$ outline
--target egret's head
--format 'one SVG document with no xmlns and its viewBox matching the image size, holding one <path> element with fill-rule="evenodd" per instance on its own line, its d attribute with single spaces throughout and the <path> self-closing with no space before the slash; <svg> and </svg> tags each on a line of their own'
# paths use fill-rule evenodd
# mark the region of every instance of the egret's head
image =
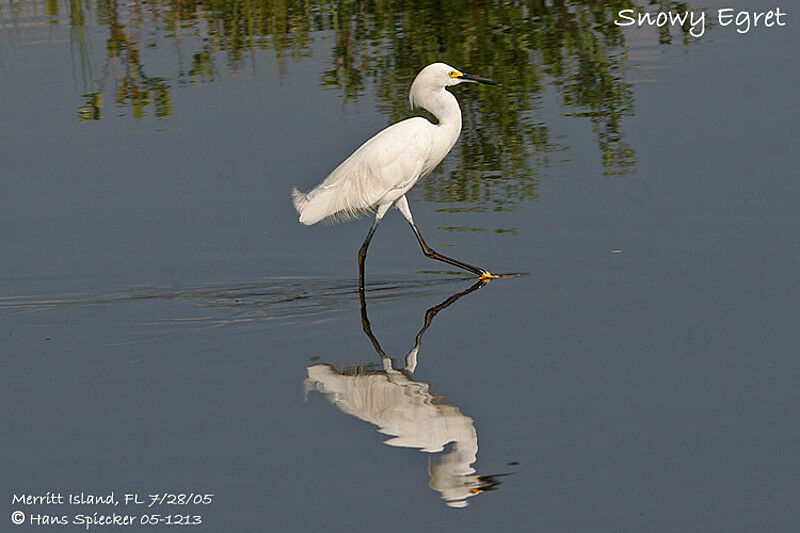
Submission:
<svg viewBox="0 0 800 533">
<path fill-rule="evenodd" d="M 412 108 L 420 101 L 420 97 L 424 94 L 441 90 L 445 87 L 459 84 L 465 82 L 475 82 L 493 85 L 499 85 L 499 83 L 488 79 L 473 75 L 467 74 L 456 68 L 443 63 L 433 63 L 422 69 L 413 82 L 411 87 L 409 96 Z"/>
</svg>

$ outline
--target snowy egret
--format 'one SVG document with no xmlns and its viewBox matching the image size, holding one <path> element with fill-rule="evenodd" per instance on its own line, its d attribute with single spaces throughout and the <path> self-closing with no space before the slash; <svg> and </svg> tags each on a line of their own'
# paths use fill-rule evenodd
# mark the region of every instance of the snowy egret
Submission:
<svg viewBox="0 0 800 533">
<path fill-rule="evenodd" d="M 437 125 L 422 117 L 406 119 L 386 128 L 368 140 L 328 175 L 322 183 L 307 193 L 292 189 L 293 202 L 302 224 L 311 225 L 325 219 L 338 219 L 354 217 L 367 212 L 375 212 L 375 219 L 358 253 L 359 270 L 362 283 L 367 248 L 379 223 L 390 207 L 395 206 L 408 221 L 425 255 L 477 274 L 482 280 L 498 277 L 485 270 L 437 253 L 424 240 L 415 224 L 405 195 L 419 179 L 430 173 L 444 158 L 456 142 L 462 127 L 461 111 L 456 98 L 444 88 L 464 82 L 475 82 L 499 86 L 495 81 L 465 73 L 444 63 L 435 63 L 425 67 L 416 77 L 410 88 L 409 97 L 412 108 L 421 107 L 432 113 L 438 120 Z"/>
</svg>

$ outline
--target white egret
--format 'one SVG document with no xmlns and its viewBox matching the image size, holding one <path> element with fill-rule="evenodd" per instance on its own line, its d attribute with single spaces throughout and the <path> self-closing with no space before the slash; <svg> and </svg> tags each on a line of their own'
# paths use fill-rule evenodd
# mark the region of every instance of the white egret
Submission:
<svg viewBox="0 0 800 533">
<path fill-rule="evenodd" d="M 464 73 L 444 63 L 434 63 L 424 68 L 413 81 L 409 95 L 411 106 L 425 108 L 438 119 L 437 125 L 420 116 L 401 121 L 383 130 L 368 140 L 328 175 L 322 183 L 307 193 L 293 189 L 292 196 L 301 223 L 311 225 L 325 219 L 349 218 L 368 212 L 375 212 L 375 219 L 358 253 L 359 269 L 363 283 L 363 268 L 369 243 L 379 223 L 390 207 L 395 206 L 408 221 L 426 257 L 445 262 L 477 274 L 482 279 L 499 278 L 486 270 L 439 254 L 427 245 L 415 224 L 405 195 L 419 179 L 430 173 L 444 158 L 456 142 L 462 127 L 461 111 L 456 98 L 444 88 L 464 82 L 475 82 L 498 85 L 495 81 Z"/>
</svg>

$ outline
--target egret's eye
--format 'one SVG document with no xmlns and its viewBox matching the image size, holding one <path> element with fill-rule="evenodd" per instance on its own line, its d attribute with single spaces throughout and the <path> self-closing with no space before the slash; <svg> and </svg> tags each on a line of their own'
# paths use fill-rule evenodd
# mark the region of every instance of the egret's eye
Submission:
<svg viewBox="0 0 800 533">
<path fill-rule="evenodd" d="M 450 70 L 448 74 L 450 78 L 456 78 L 460 76 L 461 76 L 461 72 Z"/>
</svg>

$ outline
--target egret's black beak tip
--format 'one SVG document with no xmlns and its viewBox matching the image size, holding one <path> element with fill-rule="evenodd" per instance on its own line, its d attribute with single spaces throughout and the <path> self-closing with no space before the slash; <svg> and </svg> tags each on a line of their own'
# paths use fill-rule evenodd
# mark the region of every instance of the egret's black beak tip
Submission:
<svg viewBox="0 0 800 533">
<path fill-rule="evenodd" d="M 468 74 L 462 74 L 459 78 L 466 81 L 471 81 L 485 84 L 498 86 L 501 85 L 499 82 L 489 79 L 474 75 Z"/>
</svg>

